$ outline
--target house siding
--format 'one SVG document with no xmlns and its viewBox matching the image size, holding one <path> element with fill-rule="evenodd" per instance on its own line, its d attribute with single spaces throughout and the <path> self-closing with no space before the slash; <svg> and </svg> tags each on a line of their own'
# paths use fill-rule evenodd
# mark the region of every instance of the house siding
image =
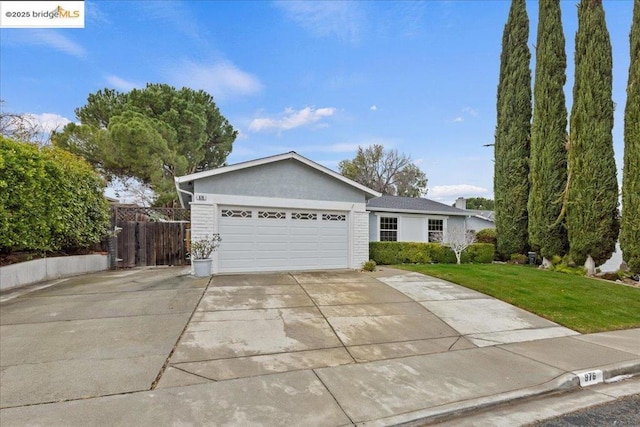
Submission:
<svg viewBox="0 0 640 427">
<path fill-rule="evenodd" d="M 369 212 L 369 241 L 379 241 L 379 216 L 398 217 L 398 241 L 427 242 L 427 219 L 441 219 L 445 221 L 445 233 L 449 231 L 454 227 L 460 227 L 464 228 L 466 218 L 459 216 L 453 216 L 429 214 L 419 215 L 421 214 L 408 214 L 389 212 Z M 415 220 L 422 219 L 422 224 Z"/>
<path fill-rule="evenodd" d="M 495 223 L 491 221 L 475 217 L 467 218 L 467 229 L 470 230 L 480 231 L 480 230 L 489 228 L 494 229 L 495 227 Z"/>
<path fill-rule="evenodd" d="M 299 199 L 361 203 L 365 203 L 365 192 L 347 185 L 335 178 L 293 159 L 287 159 L 249 168 L 203 178 L 194 181 L 194 192 L 202 194 L 220 194 L 275 198 Z"/>
</svg>

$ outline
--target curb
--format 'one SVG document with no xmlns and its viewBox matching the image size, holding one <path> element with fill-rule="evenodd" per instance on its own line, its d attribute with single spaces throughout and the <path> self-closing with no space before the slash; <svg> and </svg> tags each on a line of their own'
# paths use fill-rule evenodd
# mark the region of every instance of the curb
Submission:
<svg viewBox="0 0 640 427">
<path fill-rule="evenodd" d="M 356 424 L 363 427 L 394 426 L 410 427 L 426 425 L 453 419 L 476 412 L 493 408 L 499 406 L 525 400 L 537 398 L 547 395 L 569 392 L 581 388 L 578 374 L 601 369 L 603 378 L 600 384 L 614 382 L 620 377 L 629 377 L 640 375 L 640 359 L 631 360 L 589 369 L 578 370 L 566 373 L 549 381 L 539 385 L 509 392 L 447 404 L 432 408 L 415 411 Z"/>
</svg>

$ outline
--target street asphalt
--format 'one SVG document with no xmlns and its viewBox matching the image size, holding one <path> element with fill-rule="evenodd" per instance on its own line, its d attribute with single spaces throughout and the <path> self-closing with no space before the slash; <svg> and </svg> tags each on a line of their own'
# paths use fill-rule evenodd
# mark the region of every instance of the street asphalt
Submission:
<svg viewBox="0 0 640 427">
<path fill-rule="evenodd" d="M 487 296 L 447 282 L 416 273 L 383 268 L 377 272 L 333 271 L 230 275 L 201 279 L 190 276 L 185 268 L 149 268 L 124 271 L 113 271 L 60 280 L 0 294 L 0 426 L 46 425 L 305 425 L 332 426 L 355 425 L 419 425 L 440 422 L 472 426 L 475 419 L 495 424 L 507 406 L 525 405 L 526 421 L 512 414 L 508 425 L 522 425 L 594 404 L 640 392 L 640 353 L 640 329 L 583 335 Z M 578 397 L 553 412 L 535 409 L 535 401 L 544 401 L 547 409 L 568 396 Z"/>
</svg>

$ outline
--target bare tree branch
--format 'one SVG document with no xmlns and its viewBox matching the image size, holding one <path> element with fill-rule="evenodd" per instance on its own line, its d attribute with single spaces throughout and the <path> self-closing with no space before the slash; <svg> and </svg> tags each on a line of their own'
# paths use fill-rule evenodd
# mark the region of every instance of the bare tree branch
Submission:
<svg viewBox="0 0 640 427">
<path fill-rule="evenodd" d="M 442 232 L 434 233 L 434 241 L 444 246 L 450 247 L 456 256 L 457 264 L 461 264 L 461 253 L 468 247 L 476 242 L 476 238 L 475 233 L 463 227 L 457 226 L 452 226 L 448 228 L 446 235 Z"/>
</svg>

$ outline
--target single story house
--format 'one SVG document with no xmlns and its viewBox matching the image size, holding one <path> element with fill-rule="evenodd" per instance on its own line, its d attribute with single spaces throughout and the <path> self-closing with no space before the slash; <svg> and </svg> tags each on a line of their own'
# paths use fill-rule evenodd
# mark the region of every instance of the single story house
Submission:
<svg viewBox="0 0 640 427">
<path fill-rule="evenodd" d="M 464 199 L 458 198 L 455 207 L 424 198 L 399 197 L 386 195 L 370 200 L 366 207 L 369 212 L 369 241 L 400 241 L 431 242 L 436 241 L 438 235 L 444 234 L 445 238 L 448 232 L 454 229 L 478 231 L 487 228 L 496 228 L 493 221 L 477 212 L 464 209 Z"/>
<path fill-rule="evenodd" d="M 219 250 L 213 256 L 212 273 L 358 268 L 368 259 L 369 214 L 366 209 L 366 202 L 380 194 L 294 152 L 276 155 L 175 178 L 175 184 L 183 207 L 190 207 L 192 240 L 218 232 L 222 240 Z"/>
<path fill-rule="evenodd" d="M 384 196 L 294 152 L 290 152 L 178 177 L 174 181 L 183 207 L 190 207 L 192 241 L 218 232 L 222 239 L 219 250 L 213 254 L 212 273 L 224 273 L 334 269 L 358 269 L 369 257 L 369 241 L 389 240 L 406 241 L 429 241 L 434 232 L 445 232 L 456 224 L 471 229 L 467 221 L 473 220 L 492 222 L 478 218 L 471 212 L 426 199 Z"/>
</svg>

